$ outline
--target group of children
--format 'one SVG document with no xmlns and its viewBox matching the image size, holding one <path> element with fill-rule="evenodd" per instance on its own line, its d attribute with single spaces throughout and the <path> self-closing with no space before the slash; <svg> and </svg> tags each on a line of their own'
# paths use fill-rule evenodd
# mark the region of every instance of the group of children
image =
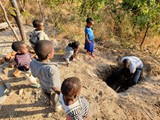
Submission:
<svg viewBox="0 0 160 120">
<path fill-rule="evenodd" d="M 27 77 L 30 82 L 32 87 L 37 87 L 35 88 L 41 87 L 44 96 L 48 99 L 49 103 L 54 109 L 54 111 L 60 111 L 62 107 L 66 113 L 66 120 L 86 120 L 89 112 L 89 103 L 84 97 L 80 97 L 81 87 L 81 82 L 79 78 L 75 77 L 70 77 L 65 79 L 61 85 L 60 78 L 60 74 L 58 69 L 54 63 L 49 60 L 54 57 L 54 47 L 53 43 L 49 40 L 48 36 L 44 32 L 44 26 L 42 21 L 38 20 L 34 20 L 33 25 L 35 29 L 30 36 L 30 42 L 37 56 L 37 59 L 33 59 L 29 53 L 27 46 L 24 42 L 20 41 L 13 42 L 12 49 L 16 52 L 15 59 L 16 65 L 15 67 L 22 71 L 25 76 Z M 138 82 L 143 68 L 143 64 L 141 60 L 134 56 L 126 56 L 119 60 L 123 67 L 117 71 L 120 71 L 114 75 L 114 78 L 119 78 L 126 71 L 130 71 L 126 74 L 130 76 L 128 80 L 130 85 L 134 85 Z M 87 53 L 94 57 L 95 55 L 93 54 L 94 50 L 94 36 L 93 32 L 91 28 L 94 23 L 92 18 L 87 18 L 86 21 L 87 24 L 85 28 L 85 41 L 84 50 L 85 48 Z M 68 67 L 70 61 L 74 59 L 78 52 L 80 43 L 77 41 L 73 41 L 67 45 L 65 53 L 63 57 L 67 64 Z M 115 79 L 108 79 L 107 84 L 110 85 Z M 38 77 L 39 82 L 36 81 Z"/>
<path fill-rule="evenodd" d="M 50 59 L 53 58 L 54 54 L 54 47 L 53 43 L 49 40 L 48 36 L 44 33 L 44 26 L 42 21 L 38 20 L 34 20 L 33 23 L 35 30 L 31 33 L 30 38 L 30 42 L 37 56 L 37 59 L 33 59 L 29 53 L 28 50 L 27 46 L 24 42 L 20 41 L 14 42 L 13 41 L 12 48 L 16 52 L 15 58 L 16 66 L 19 70 L 23 71 L 24 75 L 28 78 L 31 83 L 31 86 L 36 88 L 41 87 L 43 93 L 47 99 L 48 99 L 51 106 L 54 106 L 54 111 L 60 111 L 62 106 L 67 114 L 66 119 L 69 120 L 82 120 L 87 119 L 87 117 L 89 110 L 89 104 L 87 100 L 83 97 L 80 97 L 81 86 L 81 82 L 79 78 L 75 77 L 70 77 L 64 80 L 61 86 L 60 78 L 60 74 L 58 69 L 54 63 L 50 62 Z M 93 24 L 93 19 L 91 18 L 87 18 L 87 21 L 86 19 L 87 24 L 85 28 L 85 48 L 89 54 L 93 56 L 94 57 L 93 53 L 94 49 L 94 41 L 93 43 L 94 36 L 91 27 Z M 74 42 L 69 43 L 67 47 L 66 46 L 66 51 L 63 57 L 66 61 L 67 62 L 67 66 L 69 65 L 69 61 L 72 60 L 77 55 L 79 48 L 80 43 L 77 41 L 72 41 Z M 36 78 L 38 77 L 39 81 L 38 83 Z"/>
</svg>

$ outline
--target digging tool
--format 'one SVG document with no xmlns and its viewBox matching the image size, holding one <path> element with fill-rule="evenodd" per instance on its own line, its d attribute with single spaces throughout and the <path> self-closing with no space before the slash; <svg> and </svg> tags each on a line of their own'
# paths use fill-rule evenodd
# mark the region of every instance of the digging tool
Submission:
<svg viewBox="0 0 160 120">
<path fill-rule="evenodd" d="M 9 95 L 9 94 L 11 91 L 10 87 L 6 85 L 6 84 L 0 76 L 0 80 L 2 84 L 5 88 L 6 90 L 3 92 L 8 95 Z"/>
</svg>

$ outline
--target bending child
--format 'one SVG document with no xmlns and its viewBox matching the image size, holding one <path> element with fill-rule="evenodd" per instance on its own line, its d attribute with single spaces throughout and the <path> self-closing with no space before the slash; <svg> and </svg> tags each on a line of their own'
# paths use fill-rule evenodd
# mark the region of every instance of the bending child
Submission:
<svg viewBox="0 0 160 120">
<path fill-rule="evenodd" d="M 93 55 L 94 49 L 94 43 L 93 39 L 94 41 L 94 36 L 93 32 L 91 28 L 94 23 L 92 18 L 87 18 L 86 21 L 87 24 L 85 28 L 85 42 L 84 49 L 88 50 L 87 51 L 87 53 L 88 53 L 93 57 L 95 57 L 94 53 Z"/>
<path fill-rule="evenodd" d="M 81 84 L 80 80 L 76 77 L 70 77 L 66 79 L 63 82 L 61 87 L 60 102 L 66 113 L 67 114 L 66 119 L 69 120 L 83 120 L 87 119 L 87 117 L 89 110 L 89 104 L 87 100 L 83 97 L 81 97 L 79 96 L 81 89 Z"/>
<path fill-rule="evenodd" d="M 49 62 L 49 59 L 53 58 L 54 54 L 54 47 L 51 41 L 45 40 L 41 40 L 36 43 L 34 48 L 35 52 L 38 57 L 38 59 L 36 60 L 32 60 L 31 65 L 30 63 L 31 71 L 34 77 L 38 77 L 40 81 L 41 87 L 44 94 L 52 105 L 54 106 L 54 110 L 57 111 L 61 110 L 61 107 L 58 100 L 59 99 L 60 89 L 61 84 L 60 81 L 60 76 L 58 68 L 52 63 Z"/>
<path fill-rule="evenodd" d="M 20 41 L 15 41 L 17 42 L 13 42 L 12 45 L 12 49 L 16 52 L 17 52 L 15 56 L 16 67 L 21 71 L 23 71 L 25 76 L 26 76 L 29 81 L 30 82 L 32 87 L 36 87 L 37 88 L 41 86 L 37 83 L 36 78 L 34 78 L 31 74 L 30 69 L 29 71 L 30 65 L 30 63 L 32 59 L 30 54 L 28 53 L 28 49 L 26 44 L 24 42 Z"/>
<path fill-rule="evenodd" d="M 63 59 L 65 59 L 67 63 L 67 67 L 69 65 L 69 61 L 73 60 L 77 54 L 78 52 L 80 43 L 78 41 L 74 41 L 74 42 L 69 43 L 67 47 L 66 48 L 65 55 L 64 53 Z"/>
<path fill-rule="evenodd" d="M 42 21 L 35 19 L 32 23 L 34 28 L 36 29 L 32 32 L 31 32 L 30 36 L 30 40 L 29 40 L 32 46 L 34 47 L 35 43 L 39 41 L 40 40 L 49 40 L 49 36 L 48 38 L 47 34 L 45 34 L 44 30 L 43 32 L 44 28 L 44 23 Z"/>
</svg>

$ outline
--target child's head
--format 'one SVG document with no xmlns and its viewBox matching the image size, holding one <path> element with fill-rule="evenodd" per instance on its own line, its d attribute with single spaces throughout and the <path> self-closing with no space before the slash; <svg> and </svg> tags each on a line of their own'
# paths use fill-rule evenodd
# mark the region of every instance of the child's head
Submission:
<svg viewBox="0 0 160 120">
<path fill-rule="evenodd" d="M 43 30 L 44 29 L 44 25 L 42 21 L 37 19 L 35 19 L 32 23 L 34 28 L 36 28 L 38 30 Z"/>
<path fill-rule="evenodd" d="M 16 52 L 22 54 L 24 54 L 28 52 L 28 49 L 26 44 L 22 41 L 15 41 L 17 42 L 13 42 L 12 45 L 12 49 Z"/>
<path fill-rule="evenodd" d="M 132 62 L 128 59 L 124 59 L 123 61 L 123 65 L 125 68 L 129 68 L 129 67 L 131 63 Z"/>
<path fill-rule="evenodd" d="M 61 88 L 61 91 L 65 99 L 70 100 L 74 100 L 72 99 L 78 98 L 76 97 L 80 94 L 81 86 L 81 80 L 80 82 L 79 78 L 75 77 L 70 77 L 66 79 L 63 81 Z"/>
<path fill-rule="evenodd" d="M 37 42 L 34 47 L 35 52 L 38 57 L 40 61 L 46 60 L 52 58 L 53 58 L 54 54 L 54 47 L 52 42 L 47 40 L 41 40 Z"/>
<path fill-rule="evenodd" d="M 87 18 L 86 21 L 88 27 L 89 25 L 89 27 L 93 25 L 94 23 L 92 18 Z"/>
<path fill-rule="evenodd" d="M 78 48 L 80 44 L 78 41 L 72 41 L 74 42 L 67 44 L 74 49 L 74 50 Z"/>
</svg>

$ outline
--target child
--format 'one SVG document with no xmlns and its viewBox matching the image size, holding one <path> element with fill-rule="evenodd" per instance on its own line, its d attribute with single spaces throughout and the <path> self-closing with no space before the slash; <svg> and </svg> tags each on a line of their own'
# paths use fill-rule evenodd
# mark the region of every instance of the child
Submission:
<svg viewBox="0 0 160 120">
<path fill-rule="evenodd" d="M 83 97 L 81 97 L 79 96 L 81 89 L 81 84 L 80 80 L 76 77 L 70 77 L 66 79 L 63 82 L 61 87 L 60 102 L 63 108 L 64 108 L 67 115 L 67 120 L 83 120 L 87 119 L 87 117 L 89 110 L 89 104 L 87 100 Z"/>
<path fill-rule="evenodd" d="M 30 42 L 33 47 L 35 43 L 40 40 L 49 40 L 48 36 L 47 36 L 43 30 L 44 30 L 44 25 L 42 21 L 35 19 L 32 24 L 34 25 L 32 26 L 36 29 L 32 32 L 31 33 L 30 38 Z"/>
<path fill-rule="evenodd" d="M 91 54 L 92 57 L 95 57 L 93 53 L 94 51 L 94 43 L 93 38 L 94 40 L 94 35 L 92 29 L 91 28 L 94 23 L 92 18 L 87 18 L 86 21 L 87 24 L 85 28 L 85 44 L 84 49 L 88 50 L 87 51 L 87 53 Z"/>
<path fill-rule="evenodd" d="M 78 41 L 74 41 L 70 43 L 69 43 L 67 47 L 66 46 L 66 51 L 63 57 L 66 61 L 67 63 L 67 67 L 69 65 L 69 61 L 73 60 L 77 54 L 78 52 L 80 43 Z"/>
<path fill-rule="evenodd" d="M 60 80 L 60 76 L 58 68 L 52 63 L 49 63 L 49 59 L 53 58 L 54 54 L 54 50 L 53 47 L 54 47 L 51 41 L 45 40 L 41 40 L 36 43 L 34 47 L 35 52 L 38 57 L 38 59 L 37 60 L 33 60 L 30 65 L 31 69 L 31 71 L 34 77 L 38 77 L 39 78 L 43 93 L 47 97 L 50 102 L 50 103 L 54 105 L 54 109 L 55 111 L 59 111 L 61 108 L 58 101 L 60 92 L 60 87 L 61 85 Z"/>
<path fill-rule="evenodd" d="M 40 85 L 36 82 L 36 78 L 34 78 L 31 74 L 29 70 L 30 62 L 32 60 L 31 56 L 28 52 L 28 50 L 27 46 L 24 42 L 20 41 L 15 41 L 17 42 L 13 42 L 12 45 L 12 49 L 16 52 L 17 52 L 15 56 L 16 67 L 21 71 L 23 71 L 25 76 L 27 76 L 27 77 L 30 82 L 32 87 L 34 87 L 38 88 Z M 26 72 L 27 71 L 29 72 Z"/>
</svg>

